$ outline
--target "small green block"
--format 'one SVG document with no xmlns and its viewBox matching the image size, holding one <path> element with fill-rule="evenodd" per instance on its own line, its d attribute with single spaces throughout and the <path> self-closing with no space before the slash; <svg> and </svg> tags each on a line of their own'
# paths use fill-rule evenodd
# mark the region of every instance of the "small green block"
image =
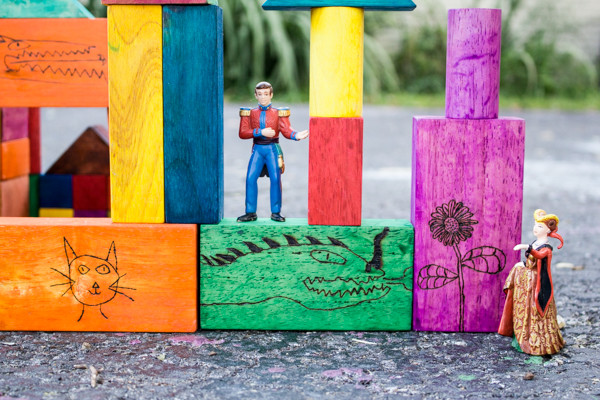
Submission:
<svg viewBox="0 0 600 400">
<path fill-rule="evenodd" d="M 39 174 L 30 174 L 29 177 L 29 217 L 39 217 Z"/>
<path fill-rule="evenodd" d="M 29 0 L 25 1 L 21 0 L 0 0 L 0 18 L 94 18 L 92 14 L 77 0 Z"/>
<path fill-rule="evenodd" d="M 262 219 L 249 223 L 238 223 L 232 219 L 225 219 L 218 225 L 200 225 L 200 325 L 202 329 L 320 330 L 411 330 L 414 234 L 413 226 L 407 220 L 364 220 L 362 226 L 308 226 L 306 219 L 289 219 L 284 224 Z"/>
</svg>

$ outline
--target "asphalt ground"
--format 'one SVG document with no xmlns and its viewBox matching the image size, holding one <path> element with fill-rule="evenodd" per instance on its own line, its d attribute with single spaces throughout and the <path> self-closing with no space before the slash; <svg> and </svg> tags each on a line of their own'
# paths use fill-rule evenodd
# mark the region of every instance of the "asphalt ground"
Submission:
<svg viewBox="0 0 600 400">
<path fill-rule="evenodd" d="M 558 312 L 567 323 L 562 333 L 568 345 L 557 355 L 542 357 L 519 354 L 510 347 L 510 339 L 494 334 L 407 332 L 317 332 L 203 331 L 193 334 L 0 332 L 0 399 L 198 399 L 231 398 L 260 399 L 355 398 L 359 399 L 414 398 L 551 398 L 584 399 L 600 397 L 600 132 L 600 112 L 580 112 L 504 110 L 500 115 L 521 117 L 526 120 L 526 148 L 523 241 L 531 240 L 532 211 L 539 207 L 560 216 L 560 231 L 566 243 L 563 249 L 555 251 L 552 272 Z M 416 115 L 442 115 L 444 111 L 366 106 L 364 112 L 363 218 L 409 218 L 410 203 L 411 118 Z M 245 173 L 251 145 L 237 138 L 238 104 L 225 105 L 225 217 L 235 217 L 243 213 Z M 47 168 L 88 125 L 105 121 L 106 110 L 43 110 L 43 165 Z M 307 207 L 308 142 L 282 142 L 287 165 L 283 180 L 284 202 L 282 213 L 289 217 L 306 217 Z M 308 128 L 308 106 L 296 105 L 292 107 L 292 125 L 297 129 Z M 259 184 L 259 217 L 269 216 L 267 180 Z"/>
</svg>

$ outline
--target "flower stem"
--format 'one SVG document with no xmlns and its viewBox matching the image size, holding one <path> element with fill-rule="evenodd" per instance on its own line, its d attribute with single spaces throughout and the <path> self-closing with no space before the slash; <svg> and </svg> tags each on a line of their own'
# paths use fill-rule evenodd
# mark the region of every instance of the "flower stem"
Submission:
<svg viewBox="0 0 600 400">
<path fill-rule="evenodd" d="M 464 307 L 465 303 L 464 286 L 464 280 L 462 268 L 462 256 L 458 247 L 458 244 L 454 244 L 453 248 L 457 257 L 457 268 L 459 288 L 459 313 L 460 317 L 459 324 L 459 331 L 464 333 Z"/>
</svg>

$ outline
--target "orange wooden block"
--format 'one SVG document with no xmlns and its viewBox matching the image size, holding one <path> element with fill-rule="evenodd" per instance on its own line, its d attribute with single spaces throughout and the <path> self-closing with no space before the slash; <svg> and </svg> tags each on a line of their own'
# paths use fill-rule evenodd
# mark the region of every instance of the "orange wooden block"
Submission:
<svg viewBox="0 0 600 400">
<path fill-rule="evenodd" d="M 66 18 L 64 19 L 2 19 L 0 34 L 2 40 L 0 46 L 0 107 L 108 107 L 107 56 L 107 19 L 86 19 Z"/>
<path fill-rule="evenodd" d="M 1 176 L 2 180 L 5 180 L 29 174 L 30 170 L 30 144 L 29 137 L 5 142 L 2 142 L 1 147 Z"/>
<path fill-rule="evenodd" d="M 0 218 L 0 330 L 91 331 L 191 332 L 197 330 L 197 226 L 172 224 L 112 224 L 110 219 L 20 218 Z"/>
<path fill-rule="evenodd" d="M 29 216 L 29 175 L 25 175 L 13 179 L 1 181 L 0 184 L 0 215 L 6 217 L 25 217 Z"/>
</svg>

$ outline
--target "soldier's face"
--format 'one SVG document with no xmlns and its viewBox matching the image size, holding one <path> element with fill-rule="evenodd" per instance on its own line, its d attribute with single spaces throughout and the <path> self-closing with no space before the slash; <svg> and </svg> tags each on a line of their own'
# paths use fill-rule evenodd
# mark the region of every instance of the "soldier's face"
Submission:
<svg viewBox="0 0 600 400">
<path fill-rule="evenodd" d="M 270 104 L 273 96 L 273 94 L 270 89 L 266 88 L 267 89 L 259 89 L 255 90 L 255 96 L 261 106 L 266 106 Z"/>
</svg>

